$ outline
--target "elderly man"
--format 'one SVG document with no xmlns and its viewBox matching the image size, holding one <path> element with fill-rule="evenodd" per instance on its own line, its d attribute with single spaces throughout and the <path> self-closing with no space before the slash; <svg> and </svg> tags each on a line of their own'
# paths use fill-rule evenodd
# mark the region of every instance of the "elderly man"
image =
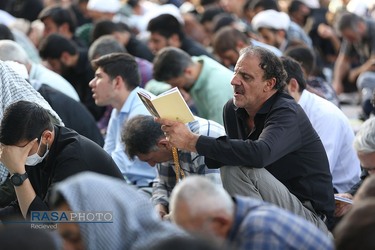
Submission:
<svg viewBox="0 0 375 250">
<path fill-rule="evenodd" d="M 227 135 L 216 139 L 192 133 L 181 123 L 165 119 L 158 119 L 171 144 L 177 148 L 196 152 L 206 157 L 205 163 L 210 167 L 218 164 L 231 166 L 236 165 L 240 167 L 225 167 L 221 168 L 223 184 L 230 194 L 240 194 L 256 197 L 279 205 L 300 215 L 319 226 L 323 230 L 327 230 L 322 220 L 326 218 L 331 222 L 333 215 L 334 205 L 332 179 L 329 169 L 329 163 L 322 143 L 302 108 L 293 99 L 283 91 L 285 85 L 286 73 L 279 58 L 268 50 L 260 47 L 247 47 L 241 51 L 231 83 L 234 90 L 234 97 L 224 107 L 224 122 Z"/>
<path fill-rule="evenodd" d="M 354 147 L 356 151 L 360 161 L 362 169 L 361 179 L 354 185 L 348 190 L 344 193 L 337 195 L 345 198 L 352 199 L 356 196 L 358 190 L 362 185 L 365 179 L 370 175 L 375 175 L 375 122 L 375 118 L 370 118 L 363 123 L 354 140 Z M 337 203 L 335 213 L 336 216 L 339 217 L 345 214 L 350 208 L 352 204 Z"/>
<path fill-rule="evenodd" d="M 171 198 L 171 203 L 172 217 L 173 221 L 188 231 L 228 244 L 228 248 L 241 250 L 256 249 L 260 250 L 277 249 L 301 249 L 301 246 L 306 249 L 326 249 L 324 250 L 333 249 L 333 245 L 329 237 L 322 232 L 312 224 L 307 222 L 301 218 L 277 207 L 255 199 L 238 196 L 231 198 L 223 188 L 214 185 L 205 179 L 199 176 L 191 176 L 178 184 L 172 193 Z"/>
</svg>

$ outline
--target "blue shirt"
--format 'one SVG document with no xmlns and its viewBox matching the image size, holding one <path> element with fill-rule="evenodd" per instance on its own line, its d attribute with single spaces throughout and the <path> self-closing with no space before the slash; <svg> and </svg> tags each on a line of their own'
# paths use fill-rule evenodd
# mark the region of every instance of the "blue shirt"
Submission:
<svg viewBox="0 0 375 250">
<path fill-rule="evenodd" d="M 124 176 L 132 183 L 140 187 L 148 186 L 156 176 L 156 170 L 147 163 L 141 161 L 137 158 L 133 161 L 128 158 L 125 152 L 125 145 L 121 141 L 121 135 L 123 124 L 130 118 L 139 114 L 150 115 L 150 114 L 136 93 L 140 88 L 136 87 L 129 95 L 122 107 L 120 111 L 113 109 L 110 118 L 104 145 L 104 150 L 110 154 Z"/>
<path fill-rule="evenodd" d="M 333 250 L 333 241 L 324 233 L 313 224 L 287 211 L 265 202 L 259 200 L 237 196 L 234 199 L 236 203 L 234 223 L 229 234 L 228 240 L 230 245 L 234 247 L 234 249 L 241 250 L 249 249 L 266 250 L 304 249 L 309 250 Z"/>
</svg>

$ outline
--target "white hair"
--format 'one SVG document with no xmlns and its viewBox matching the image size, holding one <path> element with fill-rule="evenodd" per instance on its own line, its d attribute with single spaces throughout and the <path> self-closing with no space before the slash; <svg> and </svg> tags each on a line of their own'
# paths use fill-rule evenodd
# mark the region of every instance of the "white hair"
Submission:
<svg viewBox="0 0 375 250">
<path fill-rule="evenodd" d="M 0 40 L 0 60 L 7 61 L 15 61 L 25 65 L 30 63 L 30 60 L 25 50 L 19 45 L 15 42 L 11 40 Z"/>
<path fill-rule="evenodd" d="M 180 202 L 186 205 L 189 211 L 189 215 L 193 217 L 200 214 L 206 214 L 218 211 L 222 211 L 231 216 L 233 215 L 234 203 L 232 199 L 229 194 L 225 191 L 223 187 L 213 183 L 213 182 L 206 178 L 201 176 L 196 175 L 194 176 L 190 176 L 186 178 L 177 185 L 172 192 L 170 200 L 170 211 L 177 211 L 176 208 Z"/>
<path fill-rule="evenodd" d="M 375 152 L 375 117 L 372 117 L 364 122 L 361 126 L 359 131 L 358 131 L 354 140 L 353 146 L 357 152 L 368 153 L 370 153 Z"/>
</svg>

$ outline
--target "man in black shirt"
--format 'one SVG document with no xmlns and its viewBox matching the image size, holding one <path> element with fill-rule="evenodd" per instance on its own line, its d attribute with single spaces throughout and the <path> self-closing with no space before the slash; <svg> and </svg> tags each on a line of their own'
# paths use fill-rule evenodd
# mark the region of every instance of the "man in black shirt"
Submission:
<svg viewBox="0 0 375 250">
<path fill-rule="evenodd" d="M 323 230 L 327 230 L 322 220 L 327 218 L 330 223 L 333 216 L 334 206 L 333 185 L 326 154 L 320 139 L 303 110 L 292 98 L 283 91 L 285 85 L 286 73 L 279 58 L 268 50 L 260 47 L 247 47 L 241 51 L 239 60 L 236 65 L 233 78 L 231 83 L 234 89 L 234 98 L 224 106 L 224 124 L 227 136 L 216 138 L 210 138 L 193 134 L 185 129 L 183 124 L 164 119 L 157 120 L 162 124 L 162 129 L 172 145 L 178 148 L 193 151 L 205 156 L 208 168 L 214 164 L 229 165 L 220 169 L 224 186 L 231 195 L 238 194 L 256 197 L 276 204 L 302 216 L 315 224 Z"/>
<path fill-rule="evenodd" d="M 5 112 L 1 124 L 0 134 L 1 152 L 2 152 L 0 160 L 8 169 L 10 174 L 10 179 L 15 188 L 18 204 L 11 204 L 10 206 L 0 209 L 0 220 L 4 220 L 8 216 L 13 216 L 22 212 L 23 217 L 27 218 L 31 211 L 49 211 L 47 203 L 52 186 L 56 183 L 70 176 L 83 171 L 91 171 L 123 179 L 122 175 L 118 168 L 110 156 L 98 145 L 92 141 L 70 129 L 57 125 L 53 124 L 47 111 L 36 103 L 24 101 L 20 101 L 9 105 Z"/>
</svg>

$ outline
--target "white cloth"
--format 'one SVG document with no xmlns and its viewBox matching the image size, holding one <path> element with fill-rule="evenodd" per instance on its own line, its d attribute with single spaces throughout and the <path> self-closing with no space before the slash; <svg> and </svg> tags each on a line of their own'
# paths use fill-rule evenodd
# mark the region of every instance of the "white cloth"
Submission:
<svg viewBox="0 0 375 250">
<path fill-rule="evenodd" d="M 314 128 L 320 137 L 326 151 L 333 180 L 333 187 L 340 193 L 348 191 L 351 187 L 359 181 L 360 175 L 360 163 L 354 148 L 353 146 L 354 134 L 348 119 L 340 109 L 332 103 L 314 94 L 304 90 L 298 103 L 299 103 L 307 115 Z"/>
<path fill-rule="evenodd" d="M 23 100 L 37 103 L 49 111 L 52 116 L 54 117 L 58 124 L 63 125 L 61 119 L 48 103 L 26 80 L 17 73 L 6 63 L 0 60 L 0 121 L 2 120 L 5 109 L 11 104 L 18 101 Z M 8 174 L 8 170 L 0 163 L 0 184 L 4 181 Z"/>
<path fill-rule="evenodd" d="M 58 74 L 47 68 L 41 64 L 36 63 L 32 63 L 32 65 L 29 74 L 29 78 L 31 83 L 32 83 L 36 82 L 48 85 L 53 88 L 61 92 L 75 100 L 79 102 L 80 100 L 79 96 L 75 89 L 74 88 L 68 81 Z"/>
<path fill-rule="evenodd" d="M 89 0 L 87 5 L 87 9 L 89 10 L 101 12 L 116 13 L 120 10 L 121 6 L 120 0 Z"/>
<path fill-rule="evenodd" d="M 274 53 L 276 56 L 281 57 L 283 55 L 282 51 L 275 47 L 271 45 L 266 44 L 262 42 L 258 41 L 254 39 L 251 39 L 251 45 L 254 46 L 262 47 L 267 49 Z"/>
<path fill-rule="evenodd" d="M 262 11 L 255 15 L 253 19 L 252 20 L 251 25 L 253 26 L 254 30 L 258 30 L 260 28 L 269 28 L 279 30 L 283 30 L 287 31 L 289 27 L 290 23 L 290 19 L 288 15 L 285 13 L 270 9 L 271 10 L 266 10 Z"/>
<path fill-rule="evenodd" d="M 124 181 L 111 177 L 91 172 L 83 172 L 69 178 L 57 184 L 54 190 L 61 194 L 67 202 L 72 211 L 76 212 L 109 211 L 113 214 L 113 223 L 79 223 L 80 231 L 86 249 L 94 250 L 111 249 L 150 249 L 153 244 L 159 240 L 179 235 L 184 235 L 185 233 L 172 223 L 162 221 L 155 211 L 148 197 L 129 185 Z"/>
</svg>

